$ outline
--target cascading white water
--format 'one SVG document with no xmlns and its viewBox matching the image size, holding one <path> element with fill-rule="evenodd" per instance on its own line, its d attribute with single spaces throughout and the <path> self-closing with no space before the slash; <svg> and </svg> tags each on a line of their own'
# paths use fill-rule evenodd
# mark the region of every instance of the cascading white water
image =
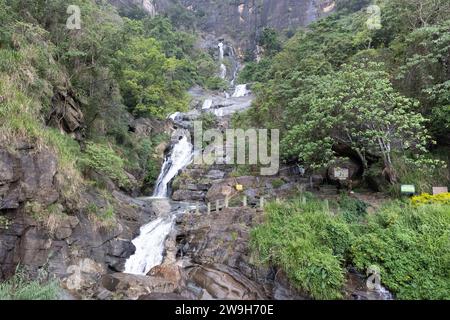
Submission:
<svg viewBox="0 0 450 320">
<path fill-rule="evenodd" d="M 225 79 L 227 74 L 227 69 L 225 65 L 223 64 L 221 64 L 220 67 L 220 77 L 221 79 Z"/>
<path fill-rule="evenodd" d="M 176 112 L 174 113 L 170 115 L 169 115 L 168 119 L 170 119 L 174 121 L 178 120 L 177 119 L 181 114 L 180 112 Z"/>
<path fill-rule="evenodd" d="M 222 62 L 224 58 L 224 46 L 223 42 L 221 42 L 218 44 L 219 50 L 219 61 L 221 62 L 220 69 L 220 77 L 221 79 L 225 79 L 227 74 L 227 70 L 226 66 Z"/>
<path fill-rule="evenodd" d="M 222 61 L 224 57 L 224 46 L 223 42 L 219 42 L 218 46 L 219 48 L 219 61 Z"/>
<path fill-rule="evenodd" d="M 178 130 L 178 141 L 173 145 L 172 150 L 166 158 L 162 168 L 161 173 L 158 179 L 154 195 L 151 201 L 156 201 L 157 206 L 163 213 L 155 220 L 141 227 L 139 236 L 132 241 L 136 248 L 135 253 L 126 262 L 124 272 L 132 274 L 145 275 L 154 267 L 162 263 L 163 257 L 165 240 L 172 229 L 177 212 L 172 210 L 168 194 L 168 185 L 177 174 L 181 170 L 190 164 L 193 159 L 193 146 L 188 138 L 188 132 Z M 176 119 L 178 115 L 174 114 L 172 119 Z"/>
<path fill-rule="evenodd" d="M 168 193 L 168 185 L 178 173 L 181 170 L 191 163 L 193 159 L 193 146 L 188 139 L 187 135 L 183 135 L 179 137 L 179 141 L 174 145 L 171 152 L 167 157 L 164 163 L 160 174 L 158 178 L 155 191 L 153 196 L 157 198 L 163 198 L 167 197 Z"/>
<path fill-rule="evenodd" d="M 145 275 L 154 267 L 160 264 L 163 260 L 164 242 L 172 227 L 175 216 L 170 217 L 161 217 L 140 228 L 140 235 L 132 241 L 136 248 L 136 252 L 126 261 L 125 268 L 125 273 L 141 275 Z"/>
<path fill-rule="evenodd" d="M 212 105 L 213 102 L 212 99 L 206 99 L 203 104 L 202 109 L 210 109 Z"/>
<path fill-rule="evenodd" d="M 247 90 L 247 85 L 245 84 L 240 84 L 242 85 L 237 85 L 233 94 L 232 97 L 241 97 L 246 96 L 249 92 L 249 90 Z"/>
</svg>

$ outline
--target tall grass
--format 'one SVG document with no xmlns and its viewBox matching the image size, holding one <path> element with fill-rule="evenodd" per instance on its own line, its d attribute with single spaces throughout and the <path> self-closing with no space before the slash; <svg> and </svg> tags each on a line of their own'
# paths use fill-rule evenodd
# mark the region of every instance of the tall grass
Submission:
<svg viewBox="0 0 450 320">
<path fill-rule="evenodd" d="M 31 280 L 29 276 L 24 271 L 19 269 L 13 277 L 4 282 L 0 282 L 0 300 L 57 300 L 59 296 L 59 286 L 57 280 L 45 281 L 39 279 L 35 280 Z"/>
</svg>

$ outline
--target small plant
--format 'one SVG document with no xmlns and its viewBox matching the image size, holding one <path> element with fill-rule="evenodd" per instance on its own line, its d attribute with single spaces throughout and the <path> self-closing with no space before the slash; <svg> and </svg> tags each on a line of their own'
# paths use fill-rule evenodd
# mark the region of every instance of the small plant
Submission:
<svg viewBox="0 0 450 320">
<path fill-rule="evenodd" d="M 5 230 L 9 229 L 10 225 L 11 225 L 11 221 L 6 217 L 2 216 L 0 216 L 0 229 L 7 229 Z"/>
<path fill-rule="evenodd" d="M 279 188 L 285 184 L 285 182 L 280 178 L 276 178 L 271 181 L 272 186 L 276 189 Z"/>
<path fill-rule="evenodd" d="M 37 202 L 28 202 L 25 206 L 26 212 L 38 222 L 40 227 L 42 227 L 47 231 L 49 235 L 53 236 L 58 228 L 65 222 L 68 216 L 63 211 L 63 207 L 59 204 L 52 204 L 46 207 L 41 204 Z"/>
<path fill-rule="evenodd" d="M 112 205 L 108 204 L 106 208 L 101 208 L 94 204 L 89 204 L 86 209 L 89 219 L 93 224 L 94 229 L 101 230 L 99 229 L 109 230 L 113 229 L 117 224 L 114 208 Z"/>
</svg>

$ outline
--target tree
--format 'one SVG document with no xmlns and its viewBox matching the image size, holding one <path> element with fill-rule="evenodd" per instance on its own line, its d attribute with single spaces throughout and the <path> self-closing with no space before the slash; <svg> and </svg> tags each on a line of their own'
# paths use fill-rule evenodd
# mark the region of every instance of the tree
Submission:
<svg viewBox="0 0 450 320">
<path fill-rule="evenodd" d="M 295 156 L 314 166 L 324 166 L 334 158 L 333 146 L 342 145 L 352 149 L 358 156 L 365 168 L 368 168 L 368 156 L 373 155 L 382 158 L 386 170 L 389 174 L 391 182 L 396 182 L 396 177 L 392 159 L 394 153 L 407 151 L 416 154 L 426 151 L 425 146 L 429 137 L 424 126 L 425 118 L 414 111 L 418 108 L 418 102 L 403 96 L 394 90 L 382 63 L 367 62 L 353 65 L 344 65 L 341 71 L 323 76 L 313 76 L 305 81 L 306 88 L 289 106 L 289 114 L 296 119 L 282 142 L 285 152 L 289 155 Z"/>
<path fill-rule="evenodd" d="M 187 106 L 187 83 L 177 79 L 177 71 L 185 66 L 185 61 L 174 58 L 167 58 L 163 51 L 159 42 L 152 38 L 146 38 L 138 37 L 130 41 L 127 47 L 117 53 L 118 64 L 117 68 L 120 80 L 120 84 L 125 102 L 129 109 L 138 115 L 151 116 L 162 118 L 176 111 L 181 111 L 186 110 Z"/>
<path fill-rule="evenodd" d="M 281 50 L 281 43 L 278 38 L 278 34 L 276 30 L 272 28 L 266 27 L 262 30 L 262 31 L 258 41 L 258 44 L 264 48 L 265 49 L 265 53 L 269 56 L 271 56 L 275 54 Z"/>
</svg>

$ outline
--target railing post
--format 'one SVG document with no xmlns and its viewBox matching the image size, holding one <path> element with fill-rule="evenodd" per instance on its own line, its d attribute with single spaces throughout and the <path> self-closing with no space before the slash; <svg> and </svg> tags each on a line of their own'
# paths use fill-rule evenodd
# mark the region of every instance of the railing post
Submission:
<svg viewBox="0 0 450 320">
<path fill-rule="evenodd" d="M 207 213 L 210 214 L 211 212 L 211 204 L 209 201 L 207 204 Z"/>
<path fill-rule="evenodd" d="M 245 194 L 243 197 L 243 207 L 247 207 L 248 203 L 247 205 L 247 197 Z"/>
<path fill-rule="evenodd" d="M 216 211 L 219 212 L 221 208 L 220 205 L 220 200 L 216 200 Z"/>
<path fill-rule="evenodd" d="M 264 197 L 261 197 L 260 200 L 260 208 L 263 209 L 264 207 Z"/>
<path fill-rule="evenodd" d="M 229 208 L 229 197 L 230 196 L 226 195 L 225 200 L 225 205 L 224 203 L 225 208 Z"/>
</svg>

